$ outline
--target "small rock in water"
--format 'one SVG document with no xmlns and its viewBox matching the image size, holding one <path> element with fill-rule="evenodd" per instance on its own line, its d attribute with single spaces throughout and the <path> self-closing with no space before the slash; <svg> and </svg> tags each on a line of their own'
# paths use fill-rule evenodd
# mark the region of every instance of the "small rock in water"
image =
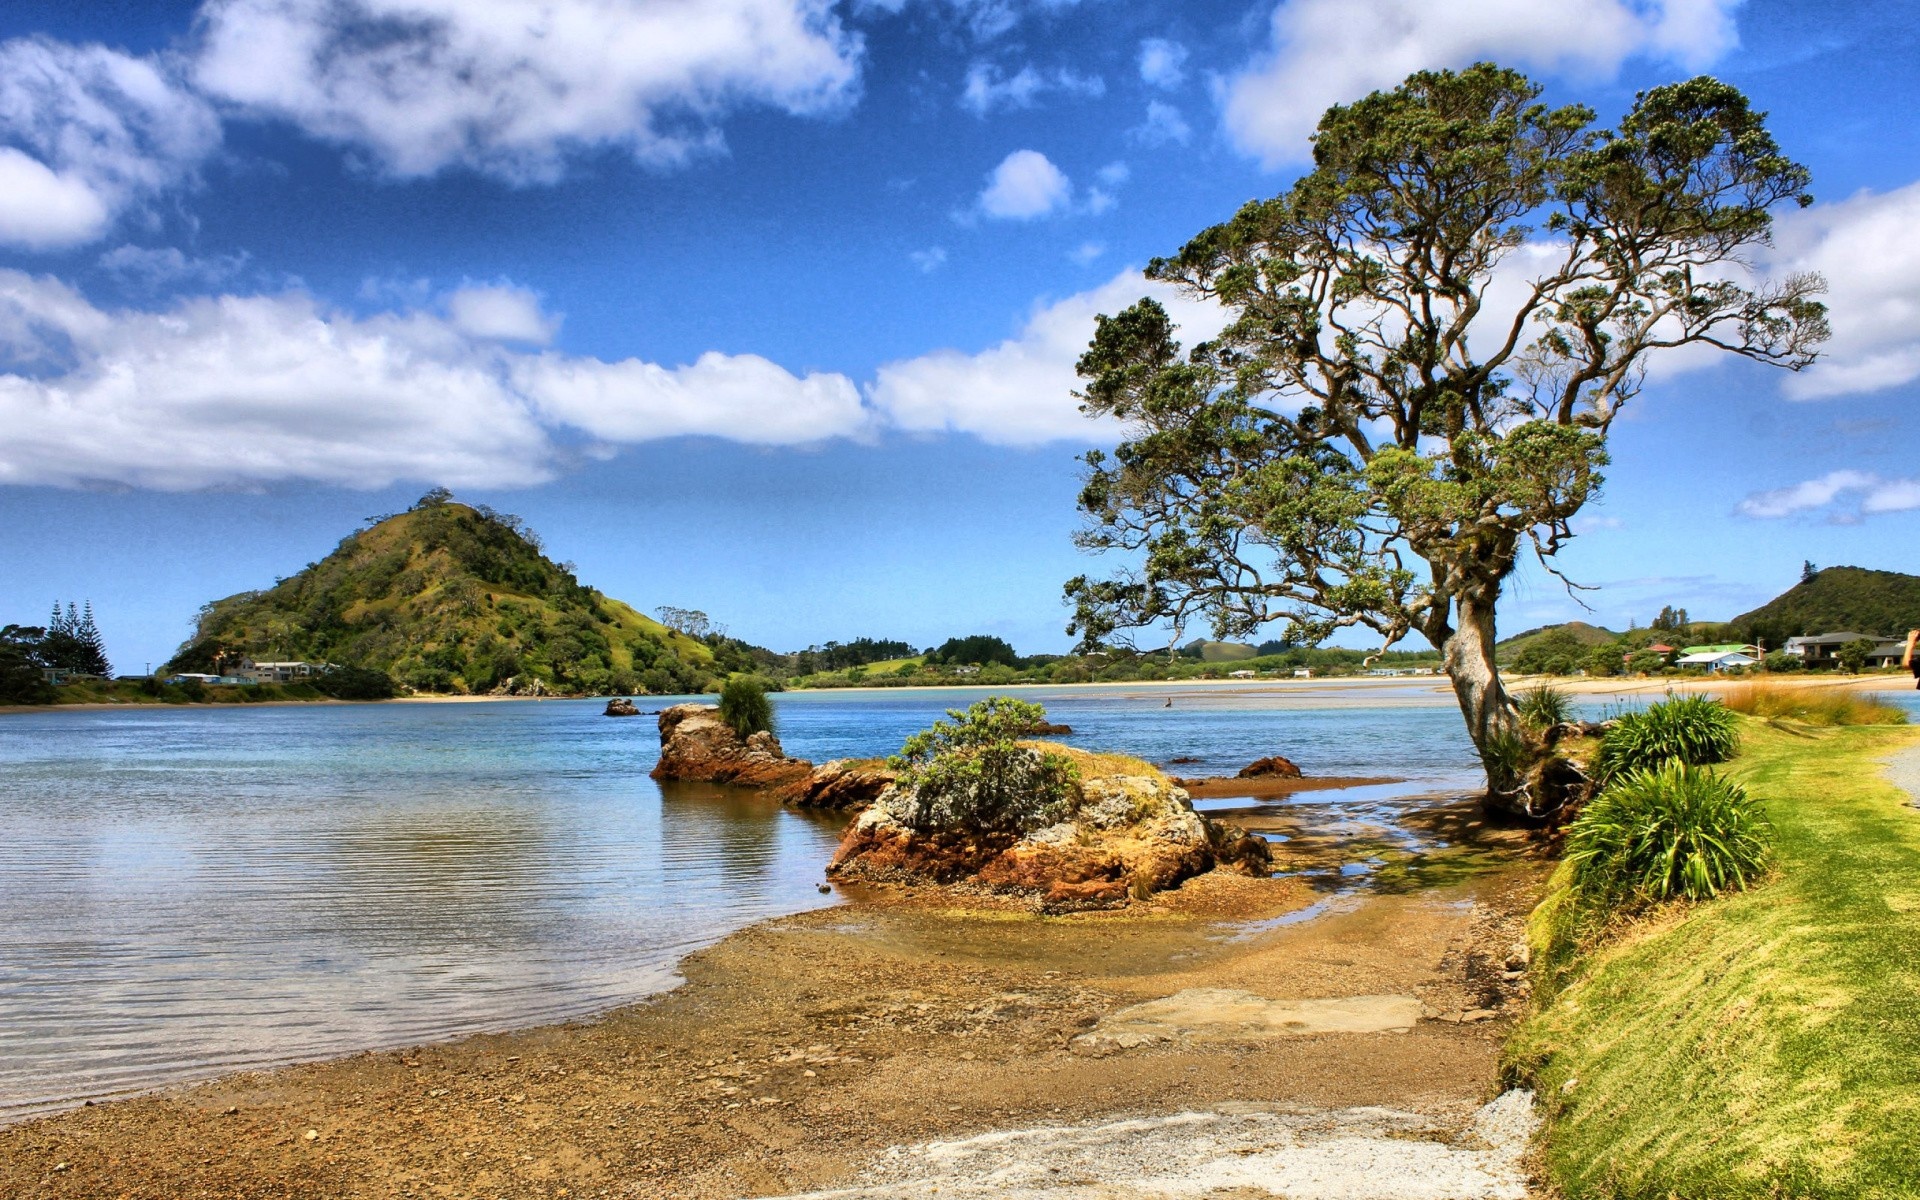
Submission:
<svg viewBox="0 0 1920 1200">
<path fill-rule="evenodd" d="M 819 892 L 825 894 L 831 892 L 831 887 L 827 884 L 823 883 L 818 885 L 817 886 Z"/>
</svg>

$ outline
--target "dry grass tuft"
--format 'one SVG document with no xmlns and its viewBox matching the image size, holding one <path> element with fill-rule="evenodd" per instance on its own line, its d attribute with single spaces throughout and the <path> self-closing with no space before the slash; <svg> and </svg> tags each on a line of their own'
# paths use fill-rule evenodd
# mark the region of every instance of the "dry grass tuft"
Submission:
<svg viewBox="0 0 1920 1200">
<path fill-rule="evenodd" d="M 1817 726 L 1846 726 L 1903 724 L 1908 721 L 1905 711 L 1875 696 L 1839 687 L 1796 687 L 1758 681 L 1730 691 L 1722 702 L 1731 710 L 1763 719 L 1783 718 Z"/>
</svg>

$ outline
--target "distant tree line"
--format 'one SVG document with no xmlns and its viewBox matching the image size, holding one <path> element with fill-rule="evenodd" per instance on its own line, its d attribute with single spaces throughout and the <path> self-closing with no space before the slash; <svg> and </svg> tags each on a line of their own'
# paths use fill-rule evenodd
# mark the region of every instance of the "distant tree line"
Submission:
<svg viewBox="0 0 1920 1200">
<path fill-rule="evenodd" d="M 48 669 L 79 675 L 111 677 L 111 668 L 89 600 L 83 608 L 69 601 L 64 609 L 55 603 L 47 626 L 9 624 L 0 629 L 0 703 L 42 703 L 50 698 L 51 688 L 46 679 Z"/>
</svg>

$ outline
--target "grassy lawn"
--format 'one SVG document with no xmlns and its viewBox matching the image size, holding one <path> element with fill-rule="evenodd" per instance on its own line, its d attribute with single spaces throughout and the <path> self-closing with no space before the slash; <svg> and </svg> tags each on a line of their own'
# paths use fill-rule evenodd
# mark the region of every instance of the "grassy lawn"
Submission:
<svg viewBox="0 0 1920 1200">
<path fill-rule="evenodd" d="M 1920 812 L 1905 805 L 1906 794 L 1881 778 L 1880 759 L 1920 742 L 1920 730 L 1898 727 L 1796 729 L 1748 720 L 1742 754 L 1725 769 L 1765 801 L 1777 835 L 1777 871 L 1761 888 L 1671 914 L 1573 962 L 1560 978 L 1561 988 L 1515 1035 L 1508 1052 L 1510 1074 L 1535 1085 L 1549 1118 L 1544 1163 L 1569 1198 L 1920 1197 Z M 1538 936 L 1554 911 L 1552 895 L 1534 922 Z"/>
</svg>

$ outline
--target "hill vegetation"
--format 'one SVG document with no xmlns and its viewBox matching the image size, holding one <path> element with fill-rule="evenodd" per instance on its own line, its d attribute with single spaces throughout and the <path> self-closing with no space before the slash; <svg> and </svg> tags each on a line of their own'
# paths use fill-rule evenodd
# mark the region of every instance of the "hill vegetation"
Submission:
<svg viewBox="0 0 1920 1200">
<path fill-rule="evenodd" d="M 751 649 L 716 632 L 701 639 L 676 631 L 577 581 L 570 566 L 548 560 L 536 535 L 514 516 L 460 504 L 438 489 L 406 512 L 386 517 L 344 538 L 333 552 L 270 588 L 226 597 L 202 608 L 195 632 L 167 665 L 167 670 L 218 673 L 246 659 L 321 661 L 385 672 L 406 687 L 428 692 L 529 694 L 630 692 L 685 693 L 708 690 L 714 678 L 755 666 Z"/>
<path fill-rule="evenodd" d="M 1788 637 L 1845 631 L 1892 638 L 1920 625 L 1920 576 L 1848 566 L 1810 570 L 1798 584 L 1765 605 L 1734 618 L 1730 624 L 1743 641 L 1759 640 L 1770 648 L 1782 646 Z"/>
</svg>

